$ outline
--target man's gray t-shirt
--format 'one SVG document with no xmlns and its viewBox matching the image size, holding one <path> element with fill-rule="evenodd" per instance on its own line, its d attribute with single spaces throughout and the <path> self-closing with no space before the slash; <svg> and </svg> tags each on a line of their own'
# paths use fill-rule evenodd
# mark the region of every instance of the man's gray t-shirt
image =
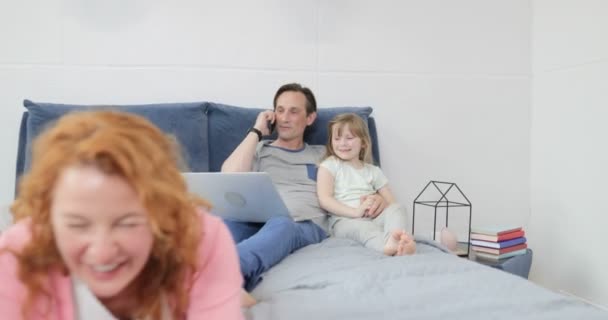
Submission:
<svg viewBox="0 0 608 320">
<path fill-rule="evenodd" d="M 253 164 L 253 170 L 267 172 L 270 176 L 278 191 L 295 221 L 312 220 L 323 227 L 326 217 L 326 213 L 320 206 L 316 191 L 316 177 L 319 161 L 323 155 L 325 146 L 314 146 L 305 144 L 303 148 L 298 150 L 291 150 L 273 146 L 270 145 L 271 141 L 263 141 L 258 143 Z"/>
</svg>

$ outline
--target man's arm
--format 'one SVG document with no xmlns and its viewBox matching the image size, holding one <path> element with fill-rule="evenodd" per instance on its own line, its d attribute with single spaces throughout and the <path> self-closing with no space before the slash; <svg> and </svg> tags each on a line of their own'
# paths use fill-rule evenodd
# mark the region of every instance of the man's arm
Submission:
<svg viewBox="0 0 608 320">
<path fill-rule="evenodd" d="M 258 142 L 258 136 L 250 131 L 239 145 L 223 163 L 221 169 L 222 172 L 242 172 L 251 171 L 253 166 L 253 162 Z M 274 112 L 270 110 L 260 112 L 253 127 L 262 132 L 262 135 L 269 135 L 270 133 L 267 123 L 269 120 L 272 124 L 275 121 L 274 116 Z"/>
<path fill-rule="evenodd" d="M 388 185 L 388 183 L 378 190 L 378 194 L 382 196 L 382 197 L 387 203 L 387 205 L 390 205 L 396 202 L 396 201 Z"/>
<path fill-rule="evenodd" d="M 381 214 L 386 207 L 396 201 L 395 200 L 387 184 L 387 180 L 383 173 L 379 167 L 374 167 L 375 172 L 373 174 L 374 178 L 372 184 L 374 188 L 379 188 L 377 193 L 370 195 L 361 197 L 361 202 L 367 201 L 371 202 L 370 208 L 363 217 L 374 218 Z"/>
</svg>

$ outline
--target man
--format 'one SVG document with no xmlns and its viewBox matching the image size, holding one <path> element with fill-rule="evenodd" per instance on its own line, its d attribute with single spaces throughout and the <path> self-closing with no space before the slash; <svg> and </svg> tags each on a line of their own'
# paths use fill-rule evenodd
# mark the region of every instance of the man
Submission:
<svg viewBox="0 0 608 320">
<path fill-rule="evenodd" d="M 261 112 L 244 139 L 222 165 L 222 172 L 264 171 L 269 174 L 291 214 L 291 218 L 281 217 L 273 217 L 265 223 L 249 223 L 226 220 L 226 224 L 230 230 L 237 245 L 242 273 L 245 279 L 245 289 L 250 292 L 261 280 L 261 275 L 292 252 L 310 244 L 318 243 L 327 237 L 326 229 L 327 225 L 325 213 L 320 207 L 316 193 L 316 176 L 317 164 L 323 154 L 325 146 L 309 146 L 304 141 L 304 130 L 316 120 L 316 99 L 311 90 L 296 83 L 281 86 L 274 97 L 274 109 Z M 375 205 L 370 209 L 372 219 L 381 212 L 386 204 L 380 195 L 374 195 Z M 261 141 L 263 136 L 270 135 L 270 126 L 275 126 L 277 133 L 277 139 L 273 141 Z M 244 298 L 244 305 L 254 304 L 255 300 L 245 293 Z"/>
</svg>

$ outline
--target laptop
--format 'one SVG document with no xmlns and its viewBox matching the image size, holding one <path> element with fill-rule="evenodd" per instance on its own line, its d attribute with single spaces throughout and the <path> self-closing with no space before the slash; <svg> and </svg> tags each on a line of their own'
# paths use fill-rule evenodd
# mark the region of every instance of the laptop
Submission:
<svg viewBox="0 0 608 320">
<path fill-rule="evenodd" d="M 285 216 L 290 217 L 289 211 L 283 201 L 267 173 L 263 172 L 245 172 L 231 173 L 209 172 L 188 172 L 183 174 L 188 187 L 189 191 L 212 203 L 211 213 L 222 218 L 246 222 L 256 222 L 263 223 L 275 216 Z"/>
</svg>

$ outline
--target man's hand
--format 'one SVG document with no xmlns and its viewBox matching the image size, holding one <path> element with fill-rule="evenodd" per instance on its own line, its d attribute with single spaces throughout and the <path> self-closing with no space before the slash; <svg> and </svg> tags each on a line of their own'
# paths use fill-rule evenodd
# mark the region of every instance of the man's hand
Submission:
<svg viewBox="0 0 608 320">
<path fill-rule="evenodd" d="M 366 195 L 361 197 L 361 203 L 365 202 L 370 203 L 369 208 L 363 216 L 363 217 L 368 218 L 375 218 L 386 208 L 388 204 L 383 197 L 378 194 L 373 194 L 371 195 Z"/>
<path fill-rule="evenodd" d="M 255 128 L 261 131 L 263 136 L 267 136 L 271 134 L 270 130 L 268 126 L 268 122 L 273 123 L 277 120 L 275 120 L 275 115 L 274 111 L 270 110 L 266 110 L 266 111 L 261 112 L 256 119 L 254 126 L 254 128 Z"/>
</svg>

